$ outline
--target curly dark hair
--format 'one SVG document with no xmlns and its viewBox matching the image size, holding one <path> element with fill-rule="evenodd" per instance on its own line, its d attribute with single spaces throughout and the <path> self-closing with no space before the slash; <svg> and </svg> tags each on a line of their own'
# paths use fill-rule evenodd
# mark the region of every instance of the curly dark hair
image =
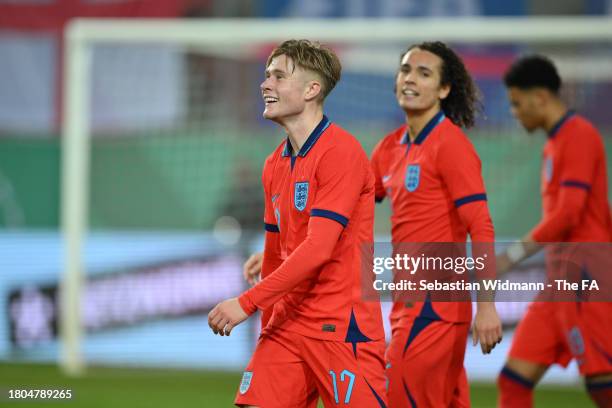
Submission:
<svg viewBox="0 0 612 408">
<path fill-rule="evenodd" d="M 451 89 L 447 97 L 441 101 L 441 107 L 447 117 L 455 124 L 462 127 L 468 128 L 473 127 L 477 113 L 482 112 L 481 94 L 470 75 L 460 57 L 449 47 L 445 43 L 438 41 L 433 42 L 423 42 L 419 44 L 413 44 L 400 56 L 400 62 L 409 51 L 416 48 L 433 53 L 442 60 L 441 79 L 441 85 L 450 85 Z"/>
<path fill-rule="evenodd" d="M 507 87 L 515 87 L 521 89 L 530 89 L 539 87 L 547 89 L 553 93 L 558 94 L 562 84 L 561 79 L 553 62 L 548 58 L 542 55 L 531 55 L 520 58 L 513 63 L 504 76 L 504 82 Z"/>
</svg>

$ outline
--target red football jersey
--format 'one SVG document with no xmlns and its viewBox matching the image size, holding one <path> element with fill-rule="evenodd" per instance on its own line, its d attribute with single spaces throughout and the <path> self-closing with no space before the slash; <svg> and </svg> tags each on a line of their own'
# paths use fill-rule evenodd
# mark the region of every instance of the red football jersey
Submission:
<svg viewBox="0 0 612 408">
<path fill-rule="evenodd" d="M 543 152 L 541 183 L 543 217 L 540 223 L 532 230 L 531 235 L 537 242 L 610 242 L 612 231 L 608 201 L 606 160 L 603 140 L 593 125 L 581 116 L 570 111 L 559 120 L 549 133 Z M 576 360 L 581 374 L 586 376 L 610 371 L 612 361 L 609 355 L 612 345 L 609 334 L 612 302 L 585 301 L 593 295 L 576 292 L 577 297 L 587 296 L 579 302 L 536 302 L 531 305 L 516 331 L 510 352 L 511 357 L 548 365 L 556 363 L 565 367 L 572 358 Z M 609 275 L 609 252 L 604 244 L 567 244 L 558 248 L 553 245 L 547 255 L 549 280 L 572 277 L 572 272 L 577 272 L 578 279 L 593 279 L 599 282 L 604 301 L 609 294 L 609 283 L 602 283 Z M 564 258 L 569 261 L 561 267 L 553 261 Z M 560 299 L 568 295 L 560 293 Z"/>
<path fill-rule="evenodd" d="M 486 203 L 486 192 L 482 177 L 480 160 L 472 144 L 460 128 L 439 112 L 424 128 L 412 143 L 409 139 L 406 125 L 401 126 L 379 142 L 372 154 L 372 164 L 375 176 L 376 198 L 378 202 L 387 197 L 391 200 L 392 243 L 466 242 L 468 232 L 473 242 L 494 242 L 494 231 Z M 432 318 L 439 318 L 449 321 L 471 321 L 471 302 L 434 302 Z M 407 305 L 398 302 L 394 306 L 391 316 L 392 325 L 404 314 L 413 315 L 426 311 L 431 314 L 431 308 L 423 308 L 421 303 Z"/>
<path fill-rule="evenodd" d="M 367 156 L 360 144 L 352 135 L 324 117 L 296 155 L 292 154 L 290 140 L 282 143 L 267 159 L 263 171 L 266 210 L 265 217 L 266 234 L 279 234 L 266 241 L 274 243 L 272 248 L 267 242 L 263 258 L 271 257 L 281 258 L 269 263 L 280 265 L 274 272 L 268 273 L 260 283 L 241 296 L 241 304 L 255 304 L 260 310 L 273 306 L 273 313 L 265 330 L 281 329 L 320 339 L 355 343 L 384 338 L 380 302 L 362 301 L 361 284 L 361 265 L 362 244 L 373 243 L 374 199 L 374 180 Z M 309 224 L 312 217 L 322 217 L 341 224 L 344 228 L 334 248 L 330 259 L 317 271 L 304 281 L 303 262 L 290 256 L 306 241 Z M 287 293 L 273 293 L 269 288 L 277 271 L 285 267 L 291 262 L 291 278 L 300 283 Z"/>
<path fill-rule="evenodd" d="M 531 235 L 537 242 L 609 242 L 612 236 L 612 224 L 608 199 L 608 184 L 605 151 L 603 141 L 599 133 L 591 123 L 581 116 L 570 111 L 553 128 L 544 147 L 541 179 L 543 208 L 543 219 L 534 229 Z"/>
</svg>

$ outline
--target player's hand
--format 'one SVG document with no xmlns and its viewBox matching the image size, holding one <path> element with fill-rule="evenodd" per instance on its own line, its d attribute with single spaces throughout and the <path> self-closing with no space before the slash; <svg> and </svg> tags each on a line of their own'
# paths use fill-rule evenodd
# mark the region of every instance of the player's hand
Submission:
<svg viewBox="0 0 612 408">
<path fill-rule="evenodd" d="M 247 319 L 248 315 L 244 311 L 240 305 L 237 298 L 231 298 L 216 305 L 208 315 L 208 323 L 213 332 L 222 336 L 226 335 L 229 336 L 233 328 Z"/>
<path fill-rule="evenodd" d="M 512 267 L 512 263 L 505 252 L 502 253 L 496 256 L 496 271 L 497 277 L 498 277 L 508 272 L 509 272 Z"/>
<path fill-rule="evenodd" d="M 489 354 L 497 344 L 501 343 L 502 337 L 502 330 L 501 321 L 497 313 L 494 302 L 480 302 L 478 306 L 472 329 L 473 345 L 475 346 L 480 342 L 482 353 L 485 354 Z"/>
<path fill-rule="evenodd" d="M 243 275 L 245 280 L 252 286 L 256 284 L 260 279 L 261 270 L 263 261 L 263 253 L 259 252 L 251 255 L 248 260 L 244 263 L 243 268 Z"/>
</svg>

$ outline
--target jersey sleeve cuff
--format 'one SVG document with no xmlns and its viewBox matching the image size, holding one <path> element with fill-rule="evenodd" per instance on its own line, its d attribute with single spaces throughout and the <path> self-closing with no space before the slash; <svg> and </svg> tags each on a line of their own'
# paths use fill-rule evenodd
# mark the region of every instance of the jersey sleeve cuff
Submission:
<svg viewBox="0 0 612 408">
<path fill-rule="evenodd" d="M 529 235 L 534 242 L 538 243 L 553 242 L 554 240 L 552 236 L 553 235 L 547 225 L 543 224 L 540 224 L 533 229 Z"/>
<path fill-rule="evenodd" d="M 249 293 L 248 291 L 239 296 L 238 299 L 239 303 L 241 307 L 246 314 L 250 316 L 251 315 L 257 310 L 257 307 L 250 298 Z"/>
</svg>

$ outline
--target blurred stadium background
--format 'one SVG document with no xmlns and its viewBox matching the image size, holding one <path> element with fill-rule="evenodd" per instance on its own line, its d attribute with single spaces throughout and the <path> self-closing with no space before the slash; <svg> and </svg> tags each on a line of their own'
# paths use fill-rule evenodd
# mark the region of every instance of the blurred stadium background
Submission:
<svg viewBox="0 0 612 408">
<path fill-rule="evenodd" d="M 405 31 L 418 24 L 444 25 L 438 17 L 515 17 L 528 21 L 549 15 L 608 17 L 612 12 L 610 0 L 519 0 L 507 3 L 490 0 L 342 0 L 248 0 L 118 0 L 114 1 L 22 0 L 0 2 L 0 305 L 0 388 L 72 387 L 77 406 L 230 406 L 243 368 L 252 350 L 258 329 L 253 318 L 227 338 L 215 338 L 206 326 L 205 314 L 218 301 L 242 291 L 241 265 L 248 253 L 260 249 L 262 201 L 259 180 L 264 157 L 284 138 L 281 131 L 261 118 L 262 105 L 259 90 L 266 58 L 276 40 L 237 46 L 130 42 L 128 35 L 90 47 L 88 91 L 90 160 L 85 171 L 87 229 L 81 253 L 83 279 L 79 312 L 84 334 L 78 347 L 62 347 L 59 287 L 70 261 L 61 227 L 71 218 L 79 218 L 61 198 L 68 174 L 61 175 L 67 160 L 62 132 L 71 113 L 63 110 L 68 82 L 77 80 L 64 73 L 68 43 L 63 42 L 64 29 L 77 17 L 126 18 L 133 22 L 154 18 L 193 19 L 202 27 L 222 17 L 267 18 L 271 25 L 293 16 L 343 22 L 351 18 L 406 18 Z M 449 41 L 462 55 L 484 95 L 484 111 L 470 135 L 482 159 L 490 206 L 498 237 L 510 240 L 524 234 L 540 217 L 539 168 L 543 137 L 528 137 L 511 117 L 500 76 L 517 55 L 534 51 L 547 53 L 557 62 L 566 82 L 564 95 L 569 104 L 592 120 L 604 134 L 609 155 L 612 151 L 612 118 L 607 100 L 612 94 L 612 40 L 610 34 L 584 41 L 491 42 L 483 31 L 481 41 Z M 380 138 L 403 122 L 391 89 L 399 55 L 410 42 L 403 39 L 385 43 L 331 42 L 344 63 L 343 79 L 327 101 L 329 118 L 356 134 L 368 152 Z M 526 303 L 506 302 L 499 305 L 507 331 L 502 345 L 486 358 L 469 346 L 466 360 L 475 408 L 495 406 L 494 381 Z M 537 396 L 538 407 L 591 406 L 581 391 L 575 367 L 566 370 L 552 369 Z M 388 205 L 377 207 L 377 241 L 388 241 Z M 525 280 L 542 276 L 541 258 L 529 262 Z M 77 376 L 68 376 L 59 366 L 79 367 L 80 357 L 87 370 Z M 226 26 L 229 39 L 245 25 L 234 19 Z M 572 32 L 572 20 L 564 20 L 564 28 Z"/>
</svg>

